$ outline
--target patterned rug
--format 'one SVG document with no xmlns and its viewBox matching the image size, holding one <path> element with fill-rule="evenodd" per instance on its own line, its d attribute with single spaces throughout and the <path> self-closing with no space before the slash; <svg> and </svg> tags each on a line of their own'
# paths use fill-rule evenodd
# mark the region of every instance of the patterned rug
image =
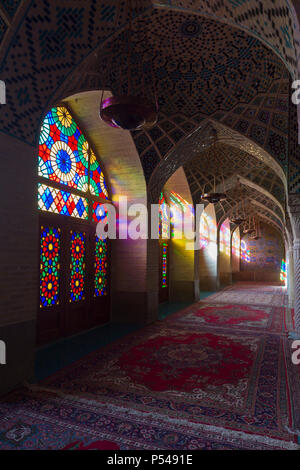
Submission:
<svg viewBox="0 0 300 470">
<path fill-rule="evenodd" d="M 300 392 L 299 368 L 291 363 L 291 344 L 284 330 L 285 309 L 281 307 L 213 304 L 196 304 L 161 321 L 129 335 L 106 347 L 91 354 L 60 371 L 38 385 L 14 392 L 0 402 L 0 449 L 150 449 L 299 449 L 297 442 L 300 424 L 299 410 Z"/>
<path fill-rule="evenodd" d="M 283 307 L 257 306 L 242 305 L 208 304 L 204 301 L 186 309 L 183 316 L 181 312 L 174 315 L 170 321 L 180 327 L 197 328 L 211 328 L 215 329 L 219 327 L 230 327 L 231 331 L 234 330 L 267 331 L 277 333 L 285 333 L 287 329 L 288 308 Z"/>
<path fill-rule="evenodd" d="M 281 306 L 287 306 L 287 297 L 285 288 L 277 286 L 264 286 L 263 289 L 254 285 L 241 283 L 236 285 L 228 287 L 225 289 L 210 296 L 205 299 L 205 302 L 247 305 L 258 305 Z"/>
</svg>

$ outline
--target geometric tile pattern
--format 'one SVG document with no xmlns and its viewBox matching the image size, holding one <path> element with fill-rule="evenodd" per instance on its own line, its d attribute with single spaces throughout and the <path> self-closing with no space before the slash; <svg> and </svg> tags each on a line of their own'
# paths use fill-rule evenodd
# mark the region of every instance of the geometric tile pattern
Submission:
<svg viewBox="0 0 300 470">
<path fill-rule="evenodd" d="M 69 75 L 91 51 L 110 37 L 128 20 L 127 12 L 124 0 L 113 3 L 109 0 L 85 0 L 85 2 L 62 0 L 45 1 L 33 0 L 23 19 L 19 25 L 6 53 L 2 55 L 2 61 L 0 65 L 0 78 L 6 82 L 7 103 L 0 116 L 1 130 L 31 144 L 35 144 L 39 133 L 38 129 L 42 113 L 47 111 L 56 91 Z M 137 6 L 137 15 L 141 15 L 150 5 L 150 0 L 142 0 Z M 4 3 L 13 7 L 12 0 L 6 0 Z M 0 13 L 1 19 L 1 9 L 3 2 L 1 0 Z M 1 20 L 0 22 L 0 41 L 1 37 Z"/>
<path fill-rule="evenodd" d="M 283 230 L 284 222 L 284 218 L 280 209 L 268 195 L 257 191 L 249 186 L 242 185 L 243 196 L 237 190 L 237 188 L 232 188 L 226 192 L 227 196 L 226 201 L 222 202 L 215 206 L 217 220 L 220 221 L 220 219 L 225 220 L 232 212 L 236 207 L 242 208 L 242 201 L 244 201 L 245 207 L 245 213 L 248 217 L 249 213 L 247 206 L 251 205 L 251 214 L 255 213 L 263 215 L 267 217 Z"/>
<path fill-rule="evenodd" d="M 294 75 L 297 66 L 292 13 L 284 0 L 277 0 L 276 6 L 256 0 L 250 2 L 236 1 L 220 2 L 216 0 L 142 0 L 136 4 L 132 50 L 133 86 L 137 94 L 144 86 L 151 96 L 153 82 L 157 80 L 157 90 L 160 109 L 158 124 L 152 130 L 133 133 L 147 181 L 161 160 L 208 117 L 225 124 L 267 150 L 287 171 L 288 139 L 289 86 L 286 69 L 281 61 L 279 55 Z M 60 96 L 60 90 L 67 90 L 75 84 L 71 72 L 80 77 L 76 83 L 78 92 L 87 88 L 86 73 L 91 72 L 96 87 L 104 86 L 114 92 L 126 91 L 127 64 L 126 33 L 122 32 L 110 40 L 128 19 L 124 0 L 117 2 L 89 0 L 71 3 L 66 0 L 41 2 L 33 0 L 25 18 L 21 22 L 0 66 L 1 79 L 6 81 L 8 105 L 1 109 L 0 124 L 2 130 L 32 144 L 36 142 L 41 113 L 47 111 L 50 102 Z M 0 10 L 0 42 L 9 26 L 7 19 L 12 19 L 21 2 L 17 0 L 2 0 Z M 88 62 L 91 68 L 77 68 L 100 43 L 99 56 L 92 55 Z M 228 24 L 193 14 L 199 12 L 225 20 Z M 294 187 L 298 190 L 299 182 L 295 180 L 294 161 L 290 166 Z M 141 67 L 144 71 L 145 83 L 141 81 Z M 152 9 L 153 5 L 159 5 L 167 8 Z M 265 47 L 262 41 L 268 42 L 271 48 Z M 281 191 L 275 188 L 279 199 Z M 181 11 L 170 10 L 174 7 Z M 238 24 L 242 29 L 234 28 Z"/>
<path fill-rule="evenodd" d="M 167 156 L 179 142 L 196 129 L 208 117 L 225 124 L 268 150 L 269 154 L 274 157 L 285 171 L 287 166 L 288 116 L 288 82 L 287 71 L 278 57 L 258 40 L 239 30 L 227 25 L 199 16 L 191 20 L 189 15 L 160 9 L 152 12 L 146 16 L 142 24 L 147 33 L 141 32 L 141 23 L 135 24 L 132 40 L 132 87 L 138 95 L 146 90 L 149 97 L 153 96 L 153 84 L 156 80 L 159 106 L 159 117 L 157 125 L 152 130 L 132 132 L 143 165 L 145 176 L 148 182 L 159 161 Z M 65 97 L 75 91 L 86 90 L 91 77 L 96 88 L 109 88 L 115 94 L 127 92 L 127 35 L 123 33 L 100 50 L 97 57 L 91 57 L 84 67 L 85 73 L 81 69 L 64 91 Z M 191 29 L 188 21 L 192 21 Z M 191 34 L 193 27 L 196 32 Z"/>
<path fill-rule="evenodd" d="M 288 175 L 289 189 L 289 193 L 294 194 L 294 193 L 299 194 L 300 192 L 300 145 L 298 145 L 298 124 L 297 107 L 293 104 L 291 98 L 289 106 L 290 107 L 289 118 L 289 162 Z"/>
<path fill-rule="evenodd" d="M 1 7 L 5 14 L 6 13 L 10 20 L 12 20 L 17 10 L 20 5 L 22 0 L 1 0 Z"/>
<path fill-rule="evenodd" d="M 295 77 L 297 74 L 297 62 L 295 50 L 297 43 L 296 35 L 293 28 L 294 24 L 293 12 L 289 7 L 288 2 L 281 0 L 276 0 L 276 2 L 271 2 L 255 0 L 248 2 L 244 0 L 230 0 L 221 2 L 216 0 L 153 0 L 154 5 L 161 6 L 168 8 L 175 8 L 197 14 L 207 14 L 221 21 L 237 25 L 247 31 L 251 31 L 251 34 L 264 41 L 277 51 Z M 188 30 L 190 34 L 197 31 L 197 27 L 193 28 L 192 20 Z"/>
<path fill-rule="evenodd" d="M 203 192 L 208 192 L 213 190 L 214 178 L 216 186 L 222 185 L 223 179 L 227 180 L 232 176 L 237 174 L 251 181 L 257 185 L 263 188 L 275 197 L 282 204 L 284 204 L 284 187 L 282 182 L 275 172 L 270 169 L 266 164 L 248 153 L 230 145 L 222 143 L 218 143 L 208 150 L 203 152 L 186 166 L 184 168 L 189 183 L 193 198 L 196 203 L 200 202 L 200 197 Z"/>
</svg>

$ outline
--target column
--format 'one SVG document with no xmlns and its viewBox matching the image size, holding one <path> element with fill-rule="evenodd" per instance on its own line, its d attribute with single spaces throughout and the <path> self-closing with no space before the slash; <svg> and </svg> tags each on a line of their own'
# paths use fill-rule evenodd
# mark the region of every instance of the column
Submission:
<svg viewBox="0 0 300 470">
<path fill-rule="evenodd" d="M 290 213 L 294 239 L 293 242 L 293 255 L 294 277 L 293 275 L 294 283 L 294 298 L 295 320 L 295 332 L 289 335 L 294 339 L 300 339 L 300 195 L 289 195 L 289 213 Z"/>
<path fill-rule="evenodd" d="M 293 254 L 294 262 L 294 293 L 295 301 L 294 299 L 295 317 L 295 330 L 300 337 L 300 238 L 298 238 L 294 240 L 294 250 Z"/>
<path fill-rule="evenodd" d="M 290 308 L 294 308 L 294 265 L 293 248 L 289 248 L 286 252 L 287 252 L 287 262 L 288 260 L 287 273 L 288 292 L 288 296 L 289 306 Z"/>
</svg>

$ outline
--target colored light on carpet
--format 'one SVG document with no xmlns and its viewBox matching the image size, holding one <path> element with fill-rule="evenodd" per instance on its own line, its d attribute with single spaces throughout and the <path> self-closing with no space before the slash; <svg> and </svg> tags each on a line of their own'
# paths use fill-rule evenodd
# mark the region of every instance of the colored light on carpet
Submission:
<svg viewBox="0 0 300 470">
<path fill-rule="evenodd" d="M 275 329 L 274 325 L 282 324 L 283 308 L 203 304 L 192 305 L 162 321 L 137 331 L 91 354 L 56 373 L 38 385 L 12 394 L 0 402 L 0 449 L 13 449 L 97 448 L 106 444 L 126 449 L 300 449 L 296 441 L 300 426 L 300 389 L 299 370 L 291 362 L 291 343 L 281 329 Z M 266 291 L 273 295 L 272 286 L 256 287 L 256 294 Z"/>
</svg>

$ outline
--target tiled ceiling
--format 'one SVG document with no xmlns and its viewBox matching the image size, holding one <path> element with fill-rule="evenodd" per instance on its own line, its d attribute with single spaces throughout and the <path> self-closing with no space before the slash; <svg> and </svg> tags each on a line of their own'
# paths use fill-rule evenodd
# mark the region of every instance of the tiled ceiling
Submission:
<svg viewBox="0 0 300 470">
<path fill-rule="evenodd" d="M 159 120 L 153 129 L 132 133 L 141 160 L 147 182 L 162 184 L 164 175 L 155 177 L 159 171 L 164 169 L 163 161 L 174 169 L 176 164 L 171 165 L 172 158 L 185 162 L 182 156 L 193 150 L 197 153 L 202 143 L 188 137 L 208 121 L 212 122 L 220 135 L 226 128 L 233 145 L 226 146 L 226 158 L 229 166 L 273 195 L 279 202 L 283 204 L 289 155 L 288 138 L 292 128 L 294 141 L 297 130 L 296 115 L 290 112 L 289 87 L 289 71 L 294 78 L 297 74 L 297 44 L 294 38 L 293 14 L 285 0 L 271 1 L 250 0 L 253 7 L 249 9 L 249 2 L 206 0 L 142 0 L 134 3 L 136 7 L 132 41 L 132 89 L 135 94 L 145 91 L 152 98 L 155 87 L 159 104 Z M 5 44 L 9 29 L 12 39 L 6 50 L 2 50 L 1 75 L 7 86 L 7 105 L 1 109 L 0 120 L 1 130 L 33 145 L 36 143 L 41 116 L 51 104 L 76 92 L 105 88 L 117 93 L 128 92 L 128 31 L 121 28 L 129 21 L 125 1 L 74 0 L 71 6 L 68 0 L 37 1 L 3 0 L 0 6 L 0 45 Z M 291 159 L 293 163 L 291 177 L 294 191 L 300 191 L 299 168 L 295 145 Z M 212 168 L 208 166 L 191 184 L 211 183 Z M 19 18 L 21 3 L 26 16 Z M 293 123 L 288 121 L 289 114 L 293 116 Z M 255 162 L 249 167 L 248 160 Z M 13 24 L 16 17 L 20 23 Z"/>
</svg>

